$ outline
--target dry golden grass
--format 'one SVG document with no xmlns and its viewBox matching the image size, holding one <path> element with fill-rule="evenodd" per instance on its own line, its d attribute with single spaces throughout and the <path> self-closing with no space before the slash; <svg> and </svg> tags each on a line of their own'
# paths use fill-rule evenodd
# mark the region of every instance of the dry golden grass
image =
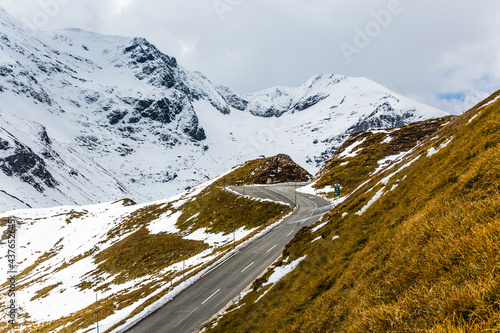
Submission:
<svg viewBox="0 0 500 333">
<path fill-rule="evenodd" d="M 351 196 L 327 216 L 329 223 L 314 235 L 310 229 L 303 229 L 285 250 L 285 255 L 294 258 L 307 255 L 306 259 L 258 302 L 254 303 L 260 292 L 251 293 L 242 300 L 243 307 L 224 316 L 210 332 L 484 332 L 500 332 L 500 148 L 500 100 L 481 110 L 477 107 L 437 131 L 432 137 L 439 136 L 436 140 L 425 139 L 411 158 L 421 157 L 389 182 L 387 189 L 398 179 L 398 186 L 385 194 L 360 216 L 355 214 L 373 194 L 361 193 L 376 185 L 385 174 L 374 177 L 364 188 Z M 434 155 L 427 157 L 427 150 L 432 147 L 437 148 L 452 137 L 451 143 Z M 356 173 L 355 179 L 358 183 L 366 181 Z M 323 239 L 310 243 L 320 233 Z M 500 95 L 499 91 L 482 105 Z M 333 179 L 327 171 L 323 174 Z M 333 241 L 333 236 L 341 236 Z"/>
<path fill-rule="evenodd" d="M 195 255 L 208 248 L 208 245 L 201 241 L 187 240 L 179 236 L 172 235 L 152 234 L 144 227 L 134 233 L 97 254 L 94 258 L 98 266 L 96 273 L 99 275 L 105 272 L 115 276 L 113 283 L 118 284 L 147 275 L 152 275 L 164 268 Z"/>
<path fill-rule="evenodd" d="M 77 287 L 81 289 L 94 289 L 98 291 L 106 291 L 111 284 L 121 284 L 130 280 L 147 276 L 155 277 L 137 289 L 113 295 L 99 301 L 98 307 L 101 320 L 138 301 L 140 305 L 135 308 L 129 317 L 137 314 L 169 292 L 174 279 L 184 273 L 180 272 L 158 276 L 161 270 L 175 263 L 193 256 L 207 249 L 208 245 L 200 241 L 187 240 L 182 237 L 187 231 L 192 232 L 200 228 L 207 228 L 208 232 L 229 234 L 235 228 L 256 228 L 251 236 L 289 212 L 290 208 L 284 205 L 247 199 L 224 190 L 220 186 L 241 184 L 242 178 L 247 185 L 259 179 L 266 179 L 272 176 L 275 181 L 301 169 L 285 157 L 249 161 L 244 167 L 237 169 L 200 193 L 196 197 L 177 208 L 173 208 L 173 204 L 154 204 L 133 211 L 107 233 L 108 241 L 130 234 L 106 249 L 99 251 L 99 246 L 103 241 L 91 250 L 61 264 L 55 271 L 59 271 L 91 255 L 98 265 L 97 269 L 89 273 Z M 93 304 L 73 314 L 55 321 L 42 323 L 28 322 L 23 326 L 27 332 L 50 332 L 61 329 L 61 332 L 72 332 L 95 325 L 95 305 Z M 150 222 L 158 219 L 165 214 L 173 214 L 179 211 L 183 211 L 177 223 L 181 231 L 178 235 L 164 234 L 151 234 L 147 228 Z M 36 262 L 21 273 L 20 277 L 27 276 L 42 263 L 56 255 L 57 243 L 54 250 L 41 255 Z M 61 214 L 68 224 L 85 216 L 89 212 L 72 210 L 66 214 Z M 39 290 L 32 300 L 46 296 L 59 285 L 53 285 Z M 204 267 L 200 266 L 191 269 L 186 275 L 186 279 L 198 272 Z M 229 245 L 220 249 L 215 249 L 213 254 L 222 254 L 232 247 Z M 110 273 L 114 278 L 112 282 L 102 284 L 103 278 Z M 134 201 L 126 199 L 119 202 L 124 206 L 134 206 Z M 166 285 L 171 286 L 151 297 L 159 288 Z M 7 332 L 11 327 L 0 327 L 0 332 Z M 272 171 L 279 168 L 286 171 L 276 174 Z M 247 177 L 253 172 L 252 178 Z M 26 287 L 21 284 L 20 289 Z"/>
<path fill-rule="evenodd" d="M 207 228 L 208 232 L 215 233 L 222 233 L 227 234 L 233 232 L 233 226 L 237 229 L 243 227 L 249 229 L 261 227 L 269 220 L 281 214 L 289 207 L 271 202 L 261 202 L 245 198 L 234 194 L 217 187 L 213 186 L 204 191 L 193 200 L 185 204 L 178 209 L 183 212 L 178 220 L 177 226 L 183 231 L 188 230 L 193 231 L 200 228 Z"/>
<path fill-rule="evenodd" d="M 414 123 L 402 128 L 393 129 L 389 135 L 393 139 L 389 142 L 384 142 L 388 134 L 377 132 L 362 132 L 352 135 L 325 163 L 325 167 L 314 178 L 319 180 L 314 186 L 319 190 L 327 186 L 331 186 L 337 183 L 341 183 L 344 187 L 343 191 L 350 193 L 369 178 L 378 166 L 378 162 L 385 157 L 395 155 L 402 152 L 408 151 L 413 148 L 421 141 L 432 136 L 440 129 L 442 125 L 450 121 L 454 117 L 443 117 Z M 340 154 L 353 144 L 363 140 L 362 144 L 358 145 L 355 150 L 357 152 L 356 156 L 350 157 L 340 158 Z M 348 165 L 344 165 L 347 161 Z"/>
<path fill-rule="evenodd" d="M 35 296 L 30 299 L 30 301 L 37 300 L 35 299 L 47 297 L 50 292 L 51 291 L 63 283 L 56 283 L 58 284 L 51 285 L 41 289 L 42 290 L 37 291 Z"/>
</svg>

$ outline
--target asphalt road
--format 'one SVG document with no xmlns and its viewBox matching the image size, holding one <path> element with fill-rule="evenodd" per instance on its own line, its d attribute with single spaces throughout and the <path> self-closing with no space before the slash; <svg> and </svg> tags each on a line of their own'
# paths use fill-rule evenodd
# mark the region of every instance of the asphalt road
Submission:
<svg viewBox="0 0 500 333">
<path fill-rule="evenodd" d="M 321 215 L 328 211 L 329 202 L 319 197 L 296 192 L 297 209 L 289 218 L 262 237 L 251 243 L 246 247 L 237 251 L 233 256 L 212 270 L 165 305 L 130 329 L 128 333 L 158 333 L 197 332 L 200 326 L 227 305 L 230 301 L 234 299 L 273 263 L 279 258 L 285 246 L 294 236 L 301 227 L 315 223 Z M 289 203 L 293 205 L 295 201 L 294 186 L 275 186 L 246 186 L 244 190 L 245 194 L 255 197 L 276 200 Z M 232 187 L 234 191 L 243 193 L 243 187 Z"/>
</svg>

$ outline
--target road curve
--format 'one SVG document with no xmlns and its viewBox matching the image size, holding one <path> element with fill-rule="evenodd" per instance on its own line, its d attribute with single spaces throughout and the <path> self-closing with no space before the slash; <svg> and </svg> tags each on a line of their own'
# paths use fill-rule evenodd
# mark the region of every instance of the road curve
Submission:
<svg viewBox="0 0 500 333">
<path fill-rule="evenodd" d="M 233 256 L 186 289 L 172 300 L 127 331 L 131 333 L 174 333 L 197 332 L 200 326 L 223 308 L 236 297 L 274 262 L 279 258 L 285 246 L 294 236 L 301 227 L 315 223 L 321 215 L 328 211 L 329 202 L 322 198 L 311 195 L 296 192 L 294 186 L 257 186 L 231 187 L 232 190 L 254 197 L 268 199 L 285 202 L 294 205 L 296 200 L 297 208 L 293 214 L 281 224 L 260 238 L 241 249 Z"/>
</svg>

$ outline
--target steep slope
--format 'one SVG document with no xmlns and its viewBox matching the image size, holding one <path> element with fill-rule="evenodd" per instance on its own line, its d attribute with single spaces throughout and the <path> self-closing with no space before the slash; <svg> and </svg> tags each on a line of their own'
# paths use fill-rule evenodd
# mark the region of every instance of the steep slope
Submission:
<svg viewBox="0 0 500 333">
<path fill-rule="evenodd" d="M 406 156 L 414 152 L 418 144 L 434 135 L 440 128 L 450 122 L 454 117 L 448 116 L 414 123 L 404 127 L 359 132 L 351 136 L 325 163 L 324 167 L 320 170 L 308 187 L 319 193 L 324 193 L 330 198 L 334 197 L 333 189 L 335 184 L 340 184 L 344 192 L 351 193 L 370 178 L 376 176 L 404 160 Z"/>
<path fill-rule="evenodd" d="M 97 292 L 100 327 L 105 331 L 164 302 L 197 279 L 202 270 L 236 246 L 268 228 L 290 212 L 290 208 L 284 204 L 267 201 L 252 200 L 224 189 L 225 185 L 254 184 L 248 179 L 254 175 L 275 175 L 284 181 L 296 180 L 285 175 L 283 169 L 295 174 L 304 171 L 286 155 L 246 162 L 223 175 L 170 199 L 139 205 L 128 199 L 91 206 L 68 206 L 46 209 L 19 210 L 0 215 L 0 225 L 2 254 L 0 260 L 6 262 L 8 225 L 13 223 L 17 229 L 17 254 L 19 260 L 16 291 L 18 311 L 15 329 L 7 323 L 7 312 L 3 310 L 0 332 L 19 332 L 88 331 L 88 327 L 95 324 L 95 298 Z M 1 299 L 8 299 L 9 283 L 0 286 Z M 1 265 L 0 274 L 7 275 L 7 265 Z"/>
<path fill-rule="evenodd" d="M 392 139 L 401 140 L 397 132 L 405 131 L 418 140 L 412 133 L 416 126 L 375 134 L 371 132 L 357 135 L 330 161 L 317 180 L 318 188 L 337 183 L 332 172 L 340 174 L 345 186 L 341 198 L 334 199 L 337 205 L 315 228 L 304 228 L 287 247 L 276 267 L 254 284 L 254 290 L 214 323 L 209 332 L 245 331 L 260 332 L 464 332 L 495 331 L 500 329 L 500 214 L 500 171 L 499 156 L 500 90 L 488 99 L 431 134 L 424 125 L 420 141 L 413 142 L 396 157 L 390 153 Z M 341 163 L 353 173 L 353 185 L 349 184 L 349 173 L 342 173 Z M 364 156 L 371 152 L 381 159 L 375 164 Z M 274 277 L 284 270 L 288 275 L 281 273 L 281 280 Z M 364 143 L 373 140 L 375 147 Z"/>
<path fill-rule="evenodd" d="M 338 75 L 317 75 L 298 88 L 278 87 L 247 95 L 241 95 L 226 87 L 214 85 L 201 73 L 188 71 L 180 66 L 175 58 L 164 54 L 145 39 L 105 36 L 76 29 L 65 30 L 52 33 L 27 31 L 4 11 L 0 9 L 0 137 L 9 146 L 0 147 L 2 171 L 0 175 L 0 211 L 18 208 L 45 207 L 63 204 L 88 204 L 131 197 L 139 203 L 171 196 L 228 170 L 235 164 L 260 157 L 286 153 L 315 173 L 323 162 L 351 133 L 369 128 L 400 126 L 414 121 L 443 116 L 443 112 L 410 100 L 364 78 L 349 78 Z M 26 166 L 14 161 L 22 161 L 27 158 Z"/>
</svg>

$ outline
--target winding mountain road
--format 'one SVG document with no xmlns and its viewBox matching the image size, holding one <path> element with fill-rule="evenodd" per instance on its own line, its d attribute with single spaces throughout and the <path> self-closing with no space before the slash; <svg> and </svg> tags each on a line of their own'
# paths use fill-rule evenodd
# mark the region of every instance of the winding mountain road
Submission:
<svg viewBox="0 0 500 333">
<path fill-rule="evenodd" d="M 253 197 L 285 202 L 293 205 L 296 199 L 297 208 L 292 215 L 265 235 L 252 242 L 247 246 L 237 251 L 228 259 L 219 265 L 162 307 L 127 331 L 131 333 L 174 333 L 197 332 L 200 326 L 226 306 L 230 301 L 234 299 L 273 263 L 279 258 L 285 246 L 294 236 L 301 227 L 315 223 L 330 207 L 330 203 L 323 198 L 296 192 L 294 185 L 276 185 L 272 186 L 256 186 L 232 187 L 233 190 Z"/>
</svg>

